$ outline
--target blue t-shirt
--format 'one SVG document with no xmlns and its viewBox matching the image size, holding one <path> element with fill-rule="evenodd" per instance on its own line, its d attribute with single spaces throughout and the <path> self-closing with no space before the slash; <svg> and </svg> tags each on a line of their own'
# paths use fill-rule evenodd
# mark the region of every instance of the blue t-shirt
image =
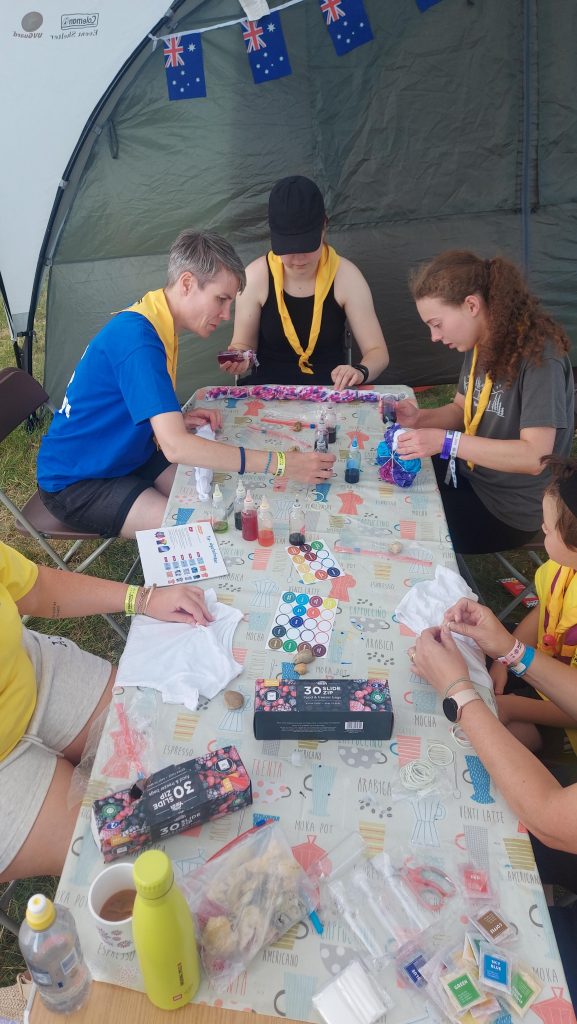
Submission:
<svg viewBox="0 0 577 1024">
<path fill-rule="evenodd" d="M 167 368 L 165 349 L 152 324 L 140 313 L 122 312 L 113 318 L 90 342 L 68 385 L 63 402 L 41 444 L 37 466 L 38 483 L 45 491 L 54 492 L 81 480 L 113 478 L 128 475 L 145 463 L 156 451 L 149 419 L 155 415 L 181 410 Z"/>
</svg>

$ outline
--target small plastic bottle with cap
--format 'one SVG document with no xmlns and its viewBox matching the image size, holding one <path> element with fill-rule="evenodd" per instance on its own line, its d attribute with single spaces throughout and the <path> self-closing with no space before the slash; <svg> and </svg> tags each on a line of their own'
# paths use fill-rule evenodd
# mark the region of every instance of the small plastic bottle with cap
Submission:
<svg viewBox="0 0 577 1024">
<path fill-rule="evenodd" d="M 184 896 L 175 883 L 172 862 L 162 850 L 149 850 L 140 855 L 134 863 L 134 880 L 137 892 L 133 910 L 133 938 L 147 996 L 154 1005 L 165 1010 L 177 1009 L 189 1003 L 198 989 L 200 982 L 200 967 L 193 919 Z"/>
<path fill-rule="evenodd" d="M 242 530 L 242 514 L 245 495 L 246 497 L 246 491 L 242 479 L 239 477 L 234 502 L 234 525 L 237 530 Z"/>
<path fill-rule="evenodd" d="M 258 531 L 257 516 L 257 512 L 255 504 L 250 491 L 248 489 L 243 504 L 243 508 L 241 516 L 242 528 L 242 536 L 245 541 L 253 541 L 257 540 Z"/>
<path fill-rule="evenodd" d="M 323 452 L 328 452 L 328 433 L 325 410 L 321 409 L 316 429 L 314 447 L 316 451 Z"/>
<path fill-rule="evenodd" d="M 214 485 L 212 501 L 211 521 L 213 529 L 215 533 L 222 533 L 228 531 L 228 524 L 225 512 L 223 496 L 218 483 Z"/>
<path fill-rule="evenodd" d="M 305 512 L 298 499 L 296 498 L 289 512 L 289 544 L 299 546 L 305 543 L 306 538 L 305 519 Z"/>
<path fill-rule="evenodd" d="M 267 498 L 264 495 L 260 503 L 257 514 L 258 538 L 258 543 L 262 546 L 268 547 L 273 545 L 275 539 L 274 534 L 272 514 Z"/>
<path fill-rule="evenodd" d="M 325 417 L 325 421 L 327 429 L 327 437 L 329 445 L 336 442 L 337 434 L 337 414 L 334 404 L 329 404 L 326 411 Z"/>
<path fill-rule="evenodd" d="M 360 477 L 361 453 L 358 444 L 358 440 L 355 435 L 351 443 L 347 457 L 345 468 L 345 481 L 348 483 L 357 483 Z"/>
<path fill-rule="evenodd" d="M 83 956 L 73 916 L 66 907 L 54 903 L 41 893 L 29 898 L 25 918 L 19 930 L 19 946 L 42 1000 L 48 1009 L 55 1013 L 68 1014 L 80 1008 L 88 998 L 92 980 Z"/>
</svg>

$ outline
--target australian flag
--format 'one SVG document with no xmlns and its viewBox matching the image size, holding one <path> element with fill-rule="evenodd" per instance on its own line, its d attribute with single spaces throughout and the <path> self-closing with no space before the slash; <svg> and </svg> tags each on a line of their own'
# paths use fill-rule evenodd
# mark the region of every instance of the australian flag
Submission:
<svg viewBox="0 0 577 1024">
<path fill-rule="evenodd" d="M 281 24 L 279 13 L 271 13 L 256 21 L 242 20 L 241 25 L 242 34 L 255 85 L 290 75 L 292 71 L 289 60 Z"/>
<path fill-rule="evenodd" d="M 169 99 L 176 100 L 197 98 L 206 96 L 206 87 L 204 71 L 201 36 L 198 32 L 182 36 L 178 35 L 165 38 L 163 53 L 165 65 Z"/>
<path fill-rule="evenodd" d="M 374 38 L 368 18 L 364 9 L 362 0 L 319 0 L 319 6 L 324 17 L 326 26 L 338 56 L 344 55 L 357 47 L 370 41 Z"/>
</svg>

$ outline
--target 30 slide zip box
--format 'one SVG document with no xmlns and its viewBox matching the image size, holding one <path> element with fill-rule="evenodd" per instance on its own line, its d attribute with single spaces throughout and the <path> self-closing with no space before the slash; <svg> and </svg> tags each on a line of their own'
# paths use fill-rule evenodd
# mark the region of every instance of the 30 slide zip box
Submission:
<svg viewBox="0 0 577 1024">
<path fill-rule="evenodd" d="M 386 680 L 318 679 L 303 681 L 260 679 L 255 684 L 254 736 L 259 739 L 387 739 L 391 736 L 394 718 L 388 683 Z"/>
</svg>

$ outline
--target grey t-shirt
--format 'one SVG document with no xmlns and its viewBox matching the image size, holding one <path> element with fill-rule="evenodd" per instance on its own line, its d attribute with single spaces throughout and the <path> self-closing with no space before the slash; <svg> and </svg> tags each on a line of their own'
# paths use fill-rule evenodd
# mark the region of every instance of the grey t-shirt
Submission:
<svg viewBox="0 0 577 1024">
<path fill-rule="evenodd" d="M 494 382 L 487 407 L 476 431 L 476 436 L 502 440 L 519 439 L 521 429 L 533 427 L 556 427 L 554 454 L 566 457 L 570 452 L 574 431 L 574 378 L 569 356 L 559 354 L 550 342 L 545 348 L 541 366 L 522 360 L 516 380 L 510 388 L 499 382 Z M 459 473 L 467 478 L 479 498 L 490 512 L 506 524 L 527 531 L 537 530 L 542 522 L 542 495 L 550 475 L 548 470 L 537 476 L 493 470 L 476 465 L 471 472 L 465 460 L 459 460 Z M 473 354 L 472 350 L 466 353 L 458 385 L 458 392 L 466 394 Z M 473 411 L 474 415 L 485 378 L 483 371 L 476 373 L 473 395 Z"/>
</svg>

